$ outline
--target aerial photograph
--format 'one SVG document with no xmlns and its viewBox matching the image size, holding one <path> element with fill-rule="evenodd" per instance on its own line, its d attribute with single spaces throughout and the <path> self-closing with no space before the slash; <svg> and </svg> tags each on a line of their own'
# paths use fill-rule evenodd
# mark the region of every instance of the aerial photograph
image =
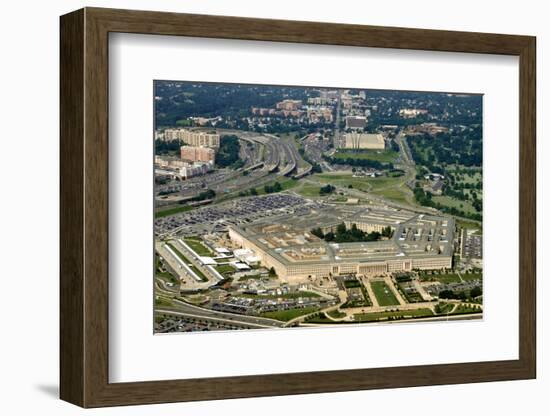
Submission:
<svg viewBox="0 0 550 416">
<path fill-rule="evenodd" d="M 154 82 L 154 254 L 154 334 L 169 333 L 285 328 L 314 328 L 481 319 L 483 315 L 483 228 L 482 137 L 483 95 L 452 92 L 432 92 L 298 86 L 262 85 L 158 80 Z"/>
</svg>

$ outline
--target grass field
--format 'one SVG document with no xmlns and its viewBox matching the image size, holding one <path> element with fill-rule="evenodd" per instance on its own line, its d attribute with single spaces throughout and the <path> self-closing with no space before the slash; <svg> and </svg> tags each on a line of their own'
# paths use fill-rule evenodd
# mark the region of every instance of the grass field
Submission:
<svg viewBox="0 0 550 416">
<path fill-rule="evenodd" d="M 284 191 L 295 187 L 299 184 L 299 180 L 297 180 L 290 178 L 285 178 L 279 178 L 275 181 L 273 181 L 266 184 L 272 186 L 277 182 L 280 183 L 283 192 Z M 266 194 L 265 190 L 264 185 L 261 185 L 256 187 L 256 188 L 258 195 L 264 195 Z"/>
<path fill-rule="evenodd" d="M 184 238 L 183 241 L 188 245 L 200 256 L 211 256 L 212 254 L 211 250 L 202 243 L 199 238 L 195 238 L 191 237 L 189 238 Z"/>
<path fill-rule="evenodd" d="M 393 187 L 395 188 L 389 188 L 377 191 L 375 193 L 383 197 L 396 202 L 403 203 L 408 203 L 405 192 L 403 189 L 405 188 Z"/>
<path fill-rule="evenodd" d="M 156 306 L 165 307 L 169 307 L 173 306 L 173 304 L 171 300 L 165 297 L 158 296 L 155 300 L 155 304 Z"/>
<path fill-rule="evenodd" d="M 433 201 L 437 202 L 444 206 L 449 207 L 453 207 L 463 211 L 468 214 L 476 214 L 477 212 L 471 203 L 467 201 L 463 201 L 447 196 L 432 196 Z"/>
<path fill-rule="evenodd" d="M 351 174 L 315 174 L 314 178 L 325 184 L 330 184 L 346 188 L 350 185 L 355 189 L 365 192 L 370 192 L 376 195 L 398 202 L 402 203 L 406 202 L 407 189 L 405 183 L 405 177 L 388 177 L 382 176 L 374 178 L 368 177 L 355 177 Z"/>
<path fill-rule="evenodd" d="M 480 169 L 461 169 L 467 171 L 464 173 L 458 173 L 454 172 L 455 178 L 456 178 L 458 183 L 471 184 L 475 184 L 481 181 L 482 179 L 482 173 Z"/>
<path fill-rule="evenodd" d="M 405 318 L 416 318 L 433 316 L 433 312 L 427 308 L 421 308 L 423 309 L 418 309 L 402 311 L 375 312 L 374 313 L 356 314 L 354 316 L 355 322 L 372 322 L 394 318 L 400 319 Z"/>
<path fill-rule="evenodd" d="M 481 231 L 481 224 L 474 222 L 458 218 L 456 220 L 456 224 L 458 228 L 474 229 L 480 231 Z"/>
<path fill-rule="evenodd" d="M 454 308 L 454 304 L 450 303 L 440 302 L 435 306 L 435 310 L 437 314 L 447 314 L 451 312 Z"/>
<path fill-rule="evenodd" d="M 453 314 L 462 314 L 475 313 L 482 312 L 482 307 L 480 306 L 472 306 L 465 304 L 459 304 L 453 312 Z"/>
<path fill-rule="evenodd" d="M 297 189 L 296 190 L 297 193 L 305 197 L 315 197 L 320 195 L 320 186 L 315 185 L 304 182 L 302 182 L 302 185 Z"/>
<path fill-rule="evenodd" d="M 463 280 L 465 281 L 478 280 L 482 280 L 483 278 L 482 273 L 462 273 L 461 275 Z"/>
<path fill-rule="evenodd" d="M 289 321 L 295 318 L 312 313 L 319 309 L 312 307 L 308 308 L 300 308 L 284 310 L 282 311 L 266 312 L 260 315 L 263 317 L 274 319 L 281 321 Z"/>
<path fill-rule="evenodd" d="M 330 319 L 329 319 L 325 313 L 321 313 L 319 314 L 311 317 L 306 320 L 307 323 L 318 324 L 333 324 L 337 323 Z"/>
<path fill-rule="evenodd" d="M 356 159 L 364 159 L 376 161 L 383 163 L 387 163 L 394 162 L 399 154 L 392 150 L 369 150 L 365 149 L 365 150 L 354 151 L 356 152 L 350 151 L 340 150 L 335 153 L 333 157 L 337 159 L 345 159 L 349 158 Z"/>
<path fill-rule="evenodd" d="M 225 265 L 221 265 L 215 266 L 215 267 L 218 272 L 222 274 L 226 273 L 230 273 L 235 272 L 235 268 L 234 267 L 230 265 L 224 264 Z"/>
<path fill-rule="evenodd" d="M 348 314 L 339 311 L 337 310 L 333 310 L 329 312 L 328 311 L 328 315 L 333 318 L 337 319 L 345 317 Z"/>
<path fill-rule="evenodd" d="M 386 306 L 399 305 L 399 302 L 391 290 L 388 286 L 384 281 L 375 281 L 370 283 L 373 291 L 377 299 L 380 306 Z"/>
<path fill-rule="evenodd" d="M 193 207 L 187 206 L 180 206 L 178 207 L 170 208 L 168 209 L 155 212 L 155 218 L 159 218 L 167 216 L 173 215 L 184 212 L 189 211 L 193 209 Z"/>
</svg>

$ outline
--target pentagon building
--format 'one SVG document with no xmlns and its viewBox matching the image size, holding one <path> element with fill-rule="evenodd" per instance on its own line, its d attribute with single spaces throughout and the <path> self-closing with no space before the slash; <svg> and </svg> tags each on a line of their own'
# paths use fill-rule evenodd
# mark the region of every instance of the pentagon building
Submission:
<svg viewBox="0 0 550 416">
<path fill-rule="evenodd" d="M 455 223 L 451 217 L 436 216 L 397 210 L 372 209 L 340 210 L 334 209 L 317 212 L 313 211 L 308 215 L 299 218 L 291 217 L 278 217 L 266 222 L 258 222 L 242 226 L 230 226 L 229 231 L 230 238 L 241 247 L 251 249 L 260 260 L 262 265 L 268 268 L 273 267 L 281 280 L 291 283 L 303 282 L 312 278 L 354 274 L 361 275 L 373 275 L 392 272 L 451 268 L 452 264 Z M 349 228 L 354 224 L 361 230 L 367 232 L 380 231 L 389 226 L 393 232 L 392 237 L 372 242 L 336 243 L 324 241 L 311 233 L 311 229 L 320 228 L 324 233 L 336 230 L 337 225 L 343 223 Z"/>
</svg>

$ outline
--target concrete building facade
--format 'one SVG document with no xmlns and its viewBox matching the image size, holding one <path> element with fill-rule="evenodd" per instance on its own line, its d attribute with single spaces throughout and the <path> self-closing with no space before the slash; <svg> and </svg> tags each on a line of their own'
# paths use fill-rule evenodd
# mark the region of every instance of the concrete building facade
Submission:
<svg viewBox="0 0 550 416">
<path fill-rule="evenodd" d="M 164 132 L 164 139 L 167 141 L 178 140 L 182 140 L 186 144 L 191 145 L 189 146 L 218 148 L 220 145 L 220 135 L 216 133 L 209 133 L 201 131 L 197 131 L 186 129 L 166 129 Z"/>
<path fill-rule="evenodd" d="M 294 224 L 287 225 L 281 220 L 276 224 L 261 224 L 242 227 L 231 226 L 229 230 L 230 239 L 243 248 L 251 250 L 265 268 L 273 267 L 281 280 L 292 283 L 304 282 L 312 278 L 345 275 L 377 275 L 393 272 L 419 270 L 448 269 L 452 267 L 454 231 L 454 222 L 453 218 L 389 212 L 386 217 L 380 211 L 370 212 L 362 211 L 344 220 L 347 228 L 354 224 L 360 229 L 368 232 L 377 231 L 389 226 L 393 231 L 392 237 L 378 241 L 370 242 L 336 243 L 324 241 L 312 235 L 309 230 L 300 229 Z M 326 231 L 334 229 L 335 223 L 317 225 Z"/>
<path fill-rule="evenodd" d="M 181 159 L 186 160 L 193 162 L 214 162 L 215 158 L 215 150 L 211 148 L 206 147 L 188 146 L 182 146 L 180 149 L 180 155 Z"/>
</svg>

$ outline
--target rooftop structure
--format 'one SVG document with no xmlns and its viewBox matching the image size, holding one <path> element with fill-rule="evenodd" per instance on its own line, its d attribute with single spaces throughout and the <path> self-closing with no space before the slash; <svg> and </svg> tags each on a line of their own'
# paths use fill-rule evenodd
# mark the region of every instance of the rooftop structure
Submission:
<svg viewBox="0 0 550 416">
<path fill-rule="evenodd" d="M 299 109 L 302 105 L 302 101 L 300 100 L 296 100 L 286 99 L 282 101 L 277 103 L 276 106 L 277 109 L 282 110 L 294 111 Z"/>
<path fill-rule="evenodd" d="M 455 226 L 452 218 L 413 213 L 408 211 L 358 208 L 337 209 L 320 212 L 314 212 L 298 219 L 294 217 L 278 218 L 269 222 L 259 222 L 241 227 L 233 226 L 229 228 L 229 235 L 232 240 L 244 248 L 250 250 L 259 258 L 262 265 L 268 268 L 273 267 L 281 280 L 293 283 L 304 282 L 311 278 L 354 274 L 361 275 L 371 275 L 402 271 L 451 268 L 452 264 L 454 230 Z M 354 224 L 364 232 L 380 231 L 388 226 L 394 231 L 391 238 L 373 242 L 329 243 L 310 233 L 312 228 L 320 227 L 324 232 L 333 231 L 342 222 L 349 228 Z"/>
<path fill-rule="evenodd" d="M 383 150 L 385 147 L 385 142 L 383 136 L 380 134 L 370 134 L 353 132 L 344 134 L 343 139 L 342 148 L 349 149 L 364 149 Z"/>
<path fill-rule="evenodd" d="M 349 116 L 345 118 L 346 122 L 346 128 L 363 130 L 366 126 L 367 125 L 367 121 L 366 117 L 362 116 Z"/>
</svg>

